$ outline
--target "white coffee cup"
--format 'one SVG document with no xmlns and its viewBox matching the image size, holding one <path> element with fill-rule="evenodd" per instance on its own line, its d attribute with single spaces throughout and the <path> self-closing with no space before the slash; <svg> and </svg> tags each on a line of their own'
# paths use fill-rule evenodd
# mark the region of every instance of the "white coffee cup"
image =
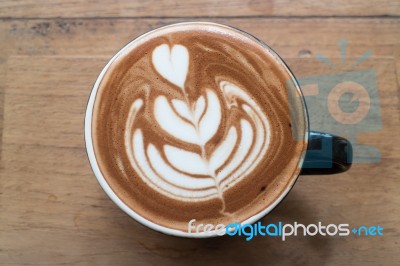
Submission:
<svg viewBox="0 0 400 266">
<path fill-rule="evenodd" d="M 189 24 L 206 24 L 217 25 L 239 33 L 255 40 L 269 52 L 274 58 L 277 64 L 282 65 L 289 75 L 293 84 L 293 93 L 297 95 L 298 102 L 296 103 L 301 106 L 301 110 L 305 118 L 306 122 L 302 131 L 306 133 L 299 138 L 308 143 L 311 134 L 309 130 L 307 109 L 305 103 L 301 90 L 294 76 L 281 58 L 268 46 L 253 36 L 243 31 L 228 26 L 206 22 L 186 22 L 166 26 L 149 32 L 142 35 L 133 40 L 123 47 L 107 64 L 103 69 L 97 79 L 90 94 L 85 117 L 85 140 L 87 152 L 90 164 L 97 179 L 103 189 L 116 205 L 131 217 L 148 228 L 170 235 L 182 237 L 189 237 L 200 238 L 211 237 L 221 235 L 221 233 L 216 231 L 206 232 L 186 232 L 159 225 L 145 218 L 126 205 L 115 193 L 106 181 L 100 169 L 94 152 L 92 136 L 92 117 L 95 98 L 101 81 L 112 63 L 118 58 L 125 53 L 134 45 L 143 38 L 157 31 L 170 27 L 174 27 Z M 292 188 L 298 177 L 298 175 L 279 196 L 276 200 L 262 211 L 245 220 L 240 224 L 251 224 L 257 221 L 266 215 L 279 204 Z M 303 153 L 299 159 L 299 170 L 302 166 L 305 158 Z M 322 135 L 315 133 L 313 134 L 318 137 L 335 137 L 330 135 Z M 349 167 L 341 171 L 347 170 Z"/>
</svg>

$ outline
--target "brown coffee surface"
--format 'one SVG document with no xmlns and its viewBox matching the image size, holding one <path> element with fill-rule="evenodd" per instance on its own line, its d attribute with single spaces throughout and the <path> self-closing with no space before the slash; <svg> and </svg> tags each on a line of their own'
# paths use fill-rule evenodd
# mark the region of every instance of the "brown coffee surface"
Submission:
<svg viewBox="0 0 400 266">
<path fill-rule="evenodd" d="M 195 219 L 200 223 L 226 224 L 236 221 L 241 222 L 266 209 L 291 187 L 299 172 L 299 163 L 307 145 L 306 141 L 294 139 L 289 109 L 286 84 L 292 78 L 270 51 L 253 38 L 229 27 L 205 23 L 190 23 L 166 27 L 142 36 L 127 46 L 110 65 L 99 85 L 94 105 L 92 121 L 92 137 L 96 159 L 102 174 L 111 188 L 125 204 L 141 216 L 159 225 L 187 232 L 188 221 Z M 299 115 L 296 127 L 303 135 L 306 129 L 304 115 Z"/>
</svg>

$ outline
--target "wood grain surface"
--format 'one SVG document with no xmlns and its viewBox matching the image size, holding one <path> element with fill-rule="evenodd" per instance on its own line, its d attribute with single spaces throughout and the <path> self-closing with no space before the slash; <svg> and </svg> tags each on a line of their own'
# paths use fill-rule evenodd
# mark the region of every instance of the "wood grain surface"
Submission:
<svg viewBox="0 0 400 266">
<path fill-rule="evenodd" d="M 203 265 L 397 265 L 400 260 L 400 106 L 400 1 L 317 1 L 313 0 L 291 1 L 123 1 L 0 1 L 0 161 L 0 264 L 11 265 Z M 337 71 L 316 60 L 316 55 L 322 53 L 339 66 L 341 61 L 338 40 L 348 40 L 347 59 L 353 62 L 368 49 L 373 55 L 353 70 L 372 69 L 376 74 L 382 120 L 382 130 L 359 134 L 358 142 L 376 146 L 382 154 L 381 162 L 376 164 L 356 164 L 346 173 L 329 176 L 301 176 L 289 196 L 261 222 L 307 223 L 348 223 L 355 226 L 380 224 L 384 229 L 384 236 L 380 237 L 293 237 L 284 241 L 271 237 L 257 237 L 247 243 L 243 237 L 225 237 L 209 239 L 184 239 L 168 236 L 143 227 L 119 210 L 103 192 L 92 172 L 87 159 L 83 136 L 84 113 L 91 88 L 99 72 L 113 54 L 137 35 L 163 25 L 187 20 L 205 20 L 223 23 L 243 29 L 265 41 L 282 56 L 297 77 L 331 74 Z M 315 130 L 322 125 L 310 125 Z"/>
<path fill-rule="evenodd" d="M 400 3 L 395 0 L 373 0 L 369 1 L 359 0 L 338 0 L 334 2 L 327 0 L 301 0 L 297 1 L 285 0 L 233 0 L 229 1 L 207 0 L 188 0 L 184 1 L 170 0 L 162 0 L 134 1 L 127 0 L 105 1 L 95 1 L 79 0 L 71 1 L 55 0 L 51 1 L 43 0 L 3 0 L 0 12 L 0 16 L 9 18 L 24 17 L 30 18 L 35 17 L 47 18 L 52 17 L 136 17 L 196 17 L 201 16 L 205 17 L 220 16 L 226 17 L 241 16 L 358 16 L 395 16 L 400 15 Z"/>
</svg>

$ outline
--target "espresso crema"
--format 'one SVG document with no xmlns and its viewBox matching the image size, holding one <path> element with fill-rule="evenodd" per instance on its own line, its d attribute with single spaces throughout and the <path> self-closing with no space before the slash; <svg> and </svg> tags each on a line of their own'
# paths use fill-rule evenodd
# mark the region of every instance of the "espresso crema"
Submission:
<svg viewBox="0 0 400 266">
<path fill-rule="evenodd" d="M 272 52 L 250 36 L 232 28 L 209 23 L 187 23 L 165 27 L 141 36 L 124 48 L 110 65 L 99 84 L 94 105 L 92 121 L 92 135 L 94 152 L 101 172 L 109 186 L 122 201 L 139 215 L 155 223 L 170 228 L 187 232 L 187 222 L 194 218 L 200 223 L 226 224 L 235 221 L 241 222 L 267 208 L 293 184 L 300 170 L 299 162 L 308 144 L 294 137 L 288 102 L 288 84 L 292 79 L 285 66 L 278 62 Z M 298 131 L 306 131 L 304 115 L 300 115 L 295 123 Z"/>
</svg>

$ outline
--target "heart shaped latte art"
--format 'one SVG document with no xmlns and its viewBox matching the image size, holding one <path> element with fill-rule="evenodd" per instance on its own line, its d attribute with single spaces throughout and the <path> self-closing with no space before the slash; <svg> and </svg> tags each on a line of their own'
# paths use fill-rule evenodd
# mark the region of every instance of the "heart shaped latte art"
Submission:
<svg viewBox="0 0 400 266">
<path fill-rule="evenodd" d="M 144 182 L 163 195 L 179 200 L 188 201 L 203 201 L 216 197 L 220 198 L 223 204 L 221 213 L 225 213 L 225 206 L 224 191 L 251 173 L 264 157 L 268 149 L 271 132 L 268 119 L 256 101 L 242 88 L 228 81 L 220 81 L 214 86 L 202 88 L 203 92 L 197 99 L 187 97 L 184 86 L 189 66 L 189 53 L 186 47 L 179 45 L 173 45 L 172 50 L 166 43 L 155 48 L 152 55 L 152 62 L 158 74 L 182 90 L 182 97 L 172 98 L 161 93 L 154 98 L 152 108 L 153 123 L 158 126 L 158 133 L 173 140 L 156 145 L 146 140 L 146 136 L 140 124 L 135 125 L 135 120 L 147 103 L 145 99 L 139 98 L 132 104 L 126 126 L 125 140 L 128 156 L 132 166 Z M 222 114 L 233 112 L 243 114 L 234 121 L 223 120 Z M 212 145 L 208 145 L 212 139 L 218 139 Z"/>
<path fill-rule="evenodd" d="M 163 44 L 155 48 L 152 55 L 152 62 L 155 68 L 160 75 L 183 90 L 188 70 L 189 64 L 189 55 L 187 50 L 184 46 L 180 45 L 174 45 L 171 50 L 167 44 Z"/>
</svg>

